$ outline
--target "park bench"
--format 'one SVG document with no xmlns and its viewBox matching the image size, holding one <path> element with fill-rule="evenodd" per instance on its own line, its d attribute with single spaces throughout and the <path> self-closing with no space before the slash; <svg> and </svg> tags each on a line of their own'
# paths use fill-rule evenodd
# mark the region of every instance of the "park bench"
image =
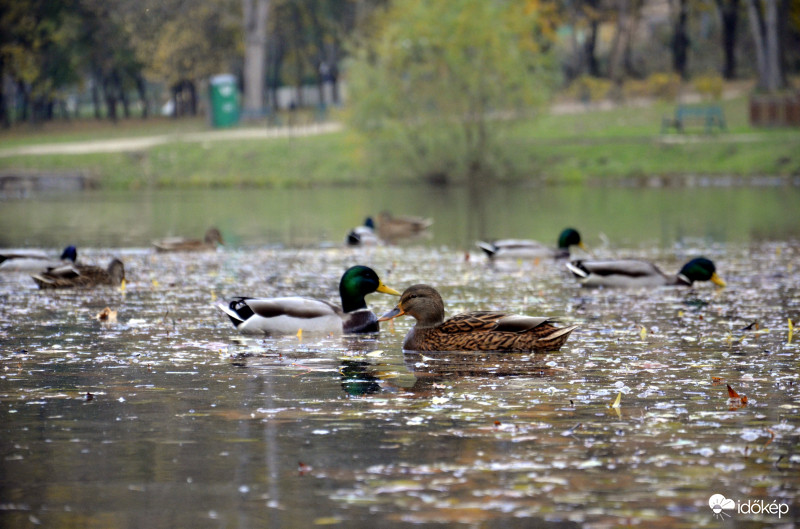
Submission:
<svg viewBox="0 0 800 529">
<path fill-rule="evenodd" d="M 683 133 L 687 122 L 699 122 L 705 125 L 705 133 L 711 133 L 715 125 L 721 131 L 726 129 L 725 119 L 721 107 L 717 105 L 697 105 L 693 106 L 679 105 L 675 110 L 674 117 L 664 117 L 662 120 L 662 134 L 674 127 L 678 132 Z"/>
</svg>

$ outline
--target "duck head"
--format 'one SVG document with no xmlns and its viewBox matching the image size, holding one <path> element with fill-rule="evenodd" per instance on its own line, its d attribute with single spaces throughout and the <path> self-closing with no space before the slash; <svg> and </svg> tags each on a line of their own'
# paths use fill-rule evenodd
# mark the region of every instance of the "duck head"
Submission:
<svg viewBox="0 0 800 529">
<path fill-rule="evenodd" d="M 571 246 L 576 245 L 585 250 L 586 248 L 582 241 L 579 233 L 576 229 L 572 228 L 566 228 L 560 233 L 558 240 L 558 249 L 567 249 Z"/>
<path fill-rule="evenodd" d="M 717 285 L 722 287 L 727 286 L 725 282 L 716 272 L 715 264 L 711 260 L 701 257 L 692 260 L 685 264 L 681 269 L 678 275 L 679 280 L 689 285 L 696 281 L 711 281 Z"/>
<path fill-rule="evenodd" d="M 441 323 L 444 319 L 444 306 L 443 301 L 440 295 L 433 287 L 423 284 L 418 284 L 410 287 L 405 290 L 402 295 L 400 301 L 396 307 L 382 316 L 378 321 L 387 321 L 399 316 L 407 314 L 415 318 L 419 327 L 432 327 Z"/>
<path fill-rule="evenodd" d="M 385 285 L 380 279 L 374 270 L 365 266 L 358 265 L 352 267 L 345 271 L 340 281 L 339 289 L 344 311 L 349 312 L 361 309 L 366 308 L 365 295 L 378 292 L 400 296 L 399 292 Z"/>
<path fill-rule="evenodd" d="M 65 248 L 62 253 L 60 257 L 61 260 L 68 260 L 74 263 L 77 259 L 77 250 L 75 246 L 71 245 Z"/>
</svg>

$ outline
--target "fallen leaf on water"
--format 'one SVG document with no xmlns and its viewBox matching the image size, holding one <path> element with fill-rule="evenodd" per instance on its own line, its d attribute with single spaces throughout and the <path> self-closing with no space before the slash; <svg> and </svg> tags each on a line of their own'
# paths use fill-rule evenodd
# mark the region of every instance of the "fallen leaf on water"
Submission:
<svg viewBox="0 0 800 529">
<path fill-rule="evenodd" d="M 117 311 L 109 308 L 111 307 L 106 307 L 99 313 L 95 317 L 97 320 L 110 323 L 113 323 L 117 321 Z"/>
<path fill-rule="evenodd" d="M 773 430 L 767 429 L 767 432 L 770 433 L 770 439 L 767 440 L 764 445 L 765 447 L 771 443 L 774 439 L 775 438 L 775 434 Z"/>
<path fill-rule="evenodd" d="M 610 407 L 613 408 L 620 408 L 620 405 L 622 393 L 620 392 L 619 392 L 614 402 Z"/>
<path fill-rule="evenodd" d="M 302 328 L 300 328 L 297 333 L 296 335 L 298 339 L 298 340 L 302 340 Z"/>
<path fill-rule="evenodd" d="M 788 335 L 788 339 L 787 343 L 791 343 L 792 342 L 794 326 L 792 321 L 789 317 L 788 322 L 788 330 L 789 328 Z"/>
<path fill-rule="evenodd" d="M 748 400 L 746 395 L 739 395 L 728 383 L 727 387 L 729 398 L 730 409 L 733 410 L 746 406 Z"/>
<path fill-rule="evenodd" d="M 641 325 L 640 334 L 641 339 L 644 340 L 646 339 L 647 333 L 647 328 L 643 325 Z"/>
<path fill-rule="evenodd" d="M 712 385 L 721 385 L 723 381 L 724 380 L 720 377 L 711 376 L 712 381 Z"/>
</svg>

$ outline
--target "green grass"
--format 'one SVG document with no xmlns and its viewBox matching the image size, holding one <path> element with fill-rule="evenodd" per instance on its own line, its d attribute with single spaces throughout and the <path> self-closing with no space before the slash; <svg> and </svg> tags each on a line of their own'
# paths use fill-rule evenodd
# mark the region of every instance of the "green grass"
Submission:
<svg viewBox="0 0 800 529">
<path fill-rule="evenodd" d="M 654 176 L 671 177 L 689 175 L 724 176 L 800 175 L 800 131 L 793 129 L 752 129 L 747 122 L 747 99 L 741 98 L 723 102 L 729 131 L 706 137 L 700 125 L 684 135 L 668 134 L 667 138 L 690 139 L 685 143 L 666 143 L 660 132 L 662 117 L 672 114 L 675 104 L 659 103 L 643 108 L 624 107 L 605 111 L 591 111 L 568 115 L 545 114 L 535 119 L 516 123 L 509 135 L 508 150 L 514 166 L 530 168 L 524 175 L 511 175 L 509 179 L 561 183 L 579 183 L 626 179 L 641 180 Z M 22 169 L 56 171 L 84 171 L 95 176 L 104 188 L 177 187 L 355 185 L 386 184 L 389 177 L 372 175 L 363 163 L 363 149 L 347 131 L 310 137 L 202 142 L 175 142 L 132 153 L 18 156 L 0 157 L 0 172 Z M 182 133 L 209 130 L 203 119 L 179 120 L 157 118 L 149 120 L 120 121 L 117 125 L 93 121 L 49 124 L 42 128 L 20 127 L 0 134 L 2 148 L 50 143 Z"/>
</svg>

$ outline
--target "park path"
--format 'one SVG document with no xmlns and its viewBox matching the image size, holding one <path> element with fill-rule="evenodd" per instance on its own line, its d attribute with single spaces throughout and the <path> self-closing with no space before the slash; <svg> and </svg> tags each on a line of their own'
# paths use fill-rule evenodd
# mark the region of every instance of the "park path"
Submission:
<svg viewBox="0 0 800 529">
<path fill-rule="evenodd" d="M 173 142 L 185 142 L 200 143 L 209 141 L 251 139 L 266 139 L 307 136 L 330 133 L 341 130 L 342 124 L 330 122 L 326 123 L 298 126 L 223 129 L 201 132 L 168 134 L 144 137 L 53 143 L 5 148 L 0 148 L 0 157 L 63 154 L 78 154 L 137 151 Z"/>
<path fill-rule="evenodd" d="M 0 148 L 0 157 L 64 154 L 69 155 L 116 152 L 133 152 L 173 142 L 190 142 L 199 143 L 212 141 L 250 139 L 265 139 L 308 136 L 336 132 L 343 128 L 342 124 L 337 122 L 328 122 L 305 125 L 274 127 L 259 127 L 224 129 L 190 133 L 176 133 L 143 137 L 52 143 L 4 148 Z M 759 134 L 732 134 L 729 133 L 711 136 L 689 135 L 674 134 L 662 135 L 655 141 L 663 143 L 699 143 L 707 141 L 735 143 L 742 143 L 762 140 L 763 136 Z M 554 114 L 571 114 L 615 108 L 618 104 L 606 100 L 597 103 L 566 102 L 554 104 L 549 111 Z M 627 103 L 627 106 L 644 107 L 651 105 L 653 100 L 644 99 Z"/>
</svg>

